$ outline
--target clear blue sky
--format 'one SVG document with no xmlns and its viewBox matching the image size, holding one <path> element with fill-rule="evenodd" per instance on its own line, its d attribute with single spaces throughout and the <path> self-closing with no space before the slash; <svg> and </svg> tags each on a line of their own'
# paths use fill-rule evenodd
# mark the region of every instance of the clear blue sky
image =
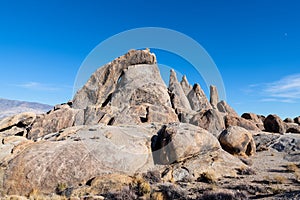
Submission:
<svg viewBox="0 0 300 200">
<path fill-rule="evenodd" d="M 241 114 L 245 112 L 253 112 L 261 114 L 276 113 L 283 117 L 289 116 L 294 117 L 300 114 L 300 1 L 294 0 L 236 0 L 210 1 L 206 0 L 182 1 L 144 1 L 140 0 L 120 1 L 81 0 L 63 1 L 52 0 L 46 1 L 17 1 L 1 0 L 0 5 L 0 97 L 5 98 L 39 102 L 53 104 L 64 102 L 72 98 L 73 83 L 78 69 L 86 56 L 100 42 L 115 34 L 129 29 L 141 27 L 164 27 L 179 31 L 193 38 L 203 46 L 214 60 L 223 78 L 227 94 L 227 101 Z M 167 54 L 162 53 L 158 59 L 165 60 L 169 58 Z M 170 61 L 169 65 L 179 68 L 178 63 Z"/>
</svg>

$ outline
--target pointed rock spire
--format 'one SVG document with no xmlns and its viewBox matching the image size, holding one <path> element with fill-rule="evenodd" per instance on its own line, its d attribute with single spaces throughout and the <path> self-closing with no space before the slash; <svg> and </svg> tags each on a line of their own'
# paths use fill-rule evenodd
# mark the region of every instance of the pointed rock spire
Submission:
<svg viewBox="0 0 300 200">
<path fill-rule="evenodd" d="M 211 109 L 211 105 L 209 104 L 208 99 L 207 99 L 205 94 L 199 84 L 195 84 L 192 89 L 187 96 L 188 99 L 190 103 L 192 109 L 196 111 L 206 110 Z"/>
<path fill-rule="evenodd" d="M 175 71 L 172 69 L 170 72 L 169 87 L 169 91 L 171 99 L 171 102 L 174 109 L 178 109 L 178 108 L 191 110 L 191 107 L 187 98 L 183 90 L 183 89 L 177 79 Z"/>
<path fill-rule="evenodd" d="M 210 103 L 213 108 L 213 109 L 217 109 L 217 105 L 219 101 L 219 99 L 218 92 L 216 86 L 211 85 L 210 88 Z"/>
<path fill-rule="evenodd" d="M 185 75 L 182 77 L 182 79 L 180 83 L 183 90 L 185 94 L 186 95 L 190 94 L 189 93 L 192 89 L 192 87 L 189 83 Z"/>
<path fill-rule="evenodd" d="M 221 101 L 217 104 L 218 111 L 224 113 L 226 113 L 233 116 L 239 116 L 234 109 L 230 106 L 223 100 Z"/>
</svg>

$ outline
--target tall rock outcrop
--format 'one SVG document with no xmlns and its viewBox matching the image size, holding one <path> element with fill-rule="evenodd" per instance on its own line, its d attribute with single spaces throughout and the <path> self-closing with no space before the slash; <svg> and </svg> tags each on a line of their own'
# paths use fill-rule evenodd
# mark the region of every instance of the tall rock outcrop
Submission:
<svg viewBox="0 0 300 200">
<path fill-rule="evenodd" d="M 187 90 L 186 85 L 183 88 L 180 84 L 177 79 L 176 74 L 174 70 L 171 70 L 170 73 L 169 87 L 169 91 L 171 99 L 171 102 L 174 109 L 180 109 L 191 110 L 191 106 L 185 94 L 184 89 Z M 184 83 L 187 84 L 189 83 Z"/>
<path fill-rule="evenodd" d="M 210 88 L 210 102 L 211 106 L 215 109 L 217 109 L 217 105 L 219 101 L 218 91 L 217 90 L 216 86 L 211 85 Z"/>
<path fill-rule="evenodd" d="M 186 95 L 190 94 L 189 93 L 192 89 L 192 87 L 189 83 L 186 76 L 184 75 L 182 78 L 181 82 L 180 83 L 183 90 L 185 94 Z"/>
<path fill-rule="evenodd" d="M 204 92 L 200 86 L 199 84 L 195 84 L 192 89 L 187 96 L 188 100 L 189 100 L 191 107 L 194 111 L 199 111 L 211 109 L 211 105 L 210 105 Z"/>
<path fill-rule="evenodd" d="M 78 109 L 84 109 L 90 105 L 98 105 L 102 106 L 108 99 L 112 93 L 116 90 L 118 83 L 122 77 L 124 71 L 128 69 L 129 66 L 137 65 L 142 64 L 147 64 L 149 65 L 156 64 L 156 59 L 155 55 L 146 50 L 136 51 L 137 50 L 132 50 L 109 63 L 104 66 L 99 68 L 95 73 L 93 73 L 88 81 L 76 94 L 73 100 L 73 108 Z"/>
<path fill-rule="evenodd" d="M 228 115 L 238 116 L 238 115 L 235 110 L 231 107 L 223 100 L 217 103 L 217 108 L 219 111 L 220 112 L 230 114 Z"/>
</svg>

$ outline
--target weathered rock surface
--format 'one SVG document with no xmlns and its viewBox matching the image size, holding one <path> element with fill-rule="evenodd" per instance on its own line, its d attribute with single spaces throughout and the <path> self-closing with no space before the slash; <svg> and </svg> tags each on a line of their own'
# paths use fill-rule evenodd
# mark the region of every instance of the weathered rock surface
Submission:
<svg viewBox="0 0 300 200">
<path fill-rule="evenodd" d="M 50 141 L 41 141 L 33 144 L 22 152 L 9 163 L 4 180 L 4 189 L 9 194 L 27 194 L 34 188 L 47 193 L 54 191 L 58 183 L 65 183 L 71 186 L 75 186 L 86 181 L 95 176 L 110 173 L 123 173 L 132 175 L 137 172 L 141 172 L 149 170 L 154 166 L 151 151 L 150 144 L 152 135 L 151 130 L 140 127 L 121 127 L 103 126 L 87 127 L 83 126 L 81 129 L 64 140 L 56 142 Z"/>
<path fill-rule="evenodd" d="M 210 110 L 200 112 L 193 116 L 190 121 L 191 124 L 201 127 L 207 130 L 211 133 L 216 137 L 218 137 L 221 132 L 225 129 L 224 118 L 223 114 L 214 109 L 210 109 Z"/>
<path fill-rule="evenodd" d="M 270 146 L 276 142 L 279 137 L 280 139 L 280 135 L 278 134 L 271 133 L 267 132 L 260 132 L 256 134 L 252 136 L 254 137 L 255 142 L 257 151 L 265 151 L 269 150 Z"/>
<path fill-rule="evenodd" d="M 296 123 L 300 125 L 300 116 L 299 116 L 295 118 L 294 119 L 294 123 Z"/>
<path fill-rule="evenodd" d="M 79 125 L 95 125 L 101 123 L 109 125 L 134 124 L 157 122 L 163 123 L 178 122 L 178 117 L 171 105 L 170 98 L 168 91 L 161 77 L 156 63 L 155 56 L 147 51 L 130 51 L 130 52 L 99 69 L 93 74 L 85 86 L 77 92 L 72 103 L 56 106 L 53 110 L 46 114 L 38 116 L 27 138 L 33 139 L 69 127 Z M 189 104 L 182 90 L 181 86 L 177 82 L 176 87 L 179 92 L 177 97 L 182 100 L 179 104 L 185 108 L 189 108 Z"/>
<path fill-rule="evenodd" d="M 162 128 L 157 135 L 152 138 L 152 147 L 154 159 L 155 163 L 162 164 L 168 164 L 185 160 L 196 155 L 218 149 L 220 148 L 218 141 L 215 137 L 205 130 L 196 126 L 188 124 L 176 123 L 161 127 Z"/>
<path fill-rule="evenodd" d="M 272 149 L 273 148 L 280 152 L 284 151 L 285 152 L 289 153 L 296 152 L 300 151 L 300 139 L 297 135 L 291 134 L 287 134 L 282 136 L 277 141 L 276 143 L 272 145 Z"/>
<path fill-rule="evenodd" d="M 300 133 L 300 125 L 299 125 L 296 123 L 285 123 L 286 131 L 286 133 Z"/>
<path fill-rule="evenodd" d="M 223 171 L 221 170 L 217 172 L 219 178 L 227 174 L 236 174 L 235 167 L 244 165 L 242 163 L 220 149 L 219 141 L 205 130 L 189 124 L 174 123 L 166 126 L 159 130 L 159 125 L 133 126 L 108 126 L 104 125 L 71 127 L 57 134 L 49 134 L 49 136 L 45 136 L 38 142 L 33 143 L 8 162 L 6 173 L 4 179 L 4 191 L 8 194 L 19 194 L 23 195 L 29 193 L 33 188 L 45 193 L 50 193 L 54 191 L 58 183 L 64 183 L 70 187 L 77 187 L 78 184 L 83 184 L 92 178 L 104 176 L 109 173 L 117 174 L 132 175 L 155 169 L 161 169 L 160 165 L 156 166 L 154 165 L 158 160 L 162 164 L 169 164 L 176 161 L 177 165 L 181 165 L 195 172 L 193 176 L 196 180 L 201 174 L 210 164 L 215 163 L 211 170 L 219 170 L 223 162 L 228 164 L 228 169 Z M 210 160 L 205 164 L 198 159 L 205 158 Z M 208 155 L 213 155 L 220 158 L 215 160 Z M 202 163 L 200 169 L 198 162 Z M 158 130 L 158 135 L 154 136 L 157 132 Z"/>
<path fill-rule="evenodd" d="M 36 115 L 37 114 L 28 112 L 29 113 L 25 113 L 17 114 L 17 115 L 5 118 L 4 119 L 0 121 L 0 132 L 4 133 L 8 130 L 15 127 L 20 128 L 26 128 L 30 126 L 34 121 L 36 117 Z"/>
<path fill-rule="evenodd" d="M 226 127 L 233 126 L 238 126 L 244 128 L 248 130 L 256 131 L 260 131 L 260 130 L 256 125 L 254 122 L 247 120 L 243 118 L 236 116 L 229 115 L 225 116 L 225 125 Z"/>
<path fill-rule="evenodd" d="M 45 135 L 50 133 L 57 132 L 60 130 L 73 126 L 77 125 L 81 125 L 83 124 L 82 120 L 78 120 L 83 118 L 82 117 L 83 111 L 78 109 L 73 109 L 67 104 L 62 105 L 62 106 L 55 108 L 49 112 L 50 113 L 38 115 L 30 131 L 27 136 L 30 139 L 37 139 L 37 138 Z"/>
<path fill-rule="evenodd" d="M 282 134 L 286 132 L 286 128 L 284 123 L 281 119 L 281 118 L 276 115 L 268 115 L 266 119 L 264 121 L 264 125 L 265 131 L 269 132 L 280 133 Z"/>
<path fill-rule="evenodd" d="M 0 145 L 0 165 L 5 166 L 9 160 L 19 152 L 24 149 L 27 145 L 32 143 L 32 141 L 28 140 L 24 137 L 16 136 L 8 136 L 6 137 L 2 139 L 1 138 L 2 142 Z"/>
<path fill-rule="evenodd" d="M 242 163 L 239 159 L 219 148 L 198 154 L 188 159 L 183 162 L 176 163 L 166 168 L 167 172 L 163 173 L 162 178 L 166 181 L 171 181 L 188 182 L 199 181 L 204 176 L 211 176 L 212 181 L 216 181 L 221 178 L 225 176 L 230 177 L 236 177 L 237 173 L 235 169 L 246 168 L 246 165 Z"/>
<path fill-rule="evenodd" d="M 192 89 L 192 87 L 189 83 L 185 75 L 182 77 L 182 79 L 180 83 L 181 86 L 186 96 L 187 96 Z"/>
<path fill-rule="evenodd" d="M 289 123 L 293 123 L 294 121 L 294 120 L 290 118 L 287 118 L 283 120 L 284 122 Z"/>
<path fill-rule="evenodd" d="M 199 84 L 195 84 L 192 89 L 187 96 L 188 99 L 190 103 L 191 107 L 194 111 L 198 111 L 207 110 L 212 108 L 207 99 L 204 92 L 200 86 Z"/>
<path fill-rule="evenodd" d="M 169 91 L 171 99 L 172 107 L 175 109 L 182 109 L 191 110 L 191 107 L 189 102 L 182 87 L 178 81 L 174 70 L 171 70 L 170 74 L 169 87 Z"/>
<path fill-rule="evenodd" d="M 124 123 L 118 116 L 125 116 L 130 118 L 130 114 L 126 116 L 123 112 L 132 113 L 132 114 L 136 113 L 140 119 L 140 123 L 149 122 L 159 122 L 164 123 L 173 122 L 177 122 L 178 118 L 175 112 L 172 108 L 168 91 L 160 75 L 157 65 L 136 65 L 132 66 L 129 66 L 125 72 L 116 89 L 112 94 L 111 101 L 105 106 L 109 107 L 110 106 L 116 109 L 118 111 L 112 114 L 117 116 L 113 117 L 116 121 L 116 124 L 120 124 Z M 145 77 L 142 79 L 139 77 Z M 189 106 L 186 103 L 185 106 Z"/>
<path fill-rule="evenodd" d="M 230 126 L 220 134 L 219 139 L 221 145 L 223 149 L 232 154 L 236 155 L 247 156 L 251 156 L 255 154 L 256 150 L 256 146 L 253 138 L 251 133 L 245 129 L 241 127 L 235 126 Z"/>
<path fill-rule="evenodd" d="M 256 124 L 257 127 L 262 131 L 264 130 L 264 126 L 263 121 L 265 119 L 263 119 L 257 115 L 253 113 L 243 113 L 241 117 L 250 121 Z"/>
<path fill-rule="evenodd" d="M 156 64 L 156 59 L 155 55 L 146 50 L 136 51 L 132 50 L 120 57 L 100 68 L 95 72 L 84 86 L 84 87 L 77 92 L 73 100 L 73 107 L 76 109 L 84 109 L 90 105 L 103 105 L 108 99 L 110 95 L 116 90 L 118 83 L 122 77 L 123 73 L 130 66 L 141 64 Z"/>
<path fill-rule="evenodd" d="M 219 112 L 226 113 L 229 115 L 235 116 L 239 116 L 238 115 L 233 108 L 228 105 L 223 99 L 222 101 L 221 101 L 217 104 L 217 108 Z"/>
<path fill-rule="evenodd" d="M 253 136 L 257 147 L 257 151 L 269 151 L 273 149 L 277 152 L 281 153 L 281 158 L 287 161 L 292 162 L 300 162 L 300 156 L 299 152 L 300 148 L 300 138 L 299 134 L 287 134 L 283 135 L 278 133 L 261 132 Z"/>
<path fill-rule="evenodd" d="M 253 123 L 262 124 L 263 123 L 256 114 L 252 113 L 243 113 L 241 117 L 248 120 L 255 122 Z"/>
<path fill-rule="evenodd" d="M 217 104 L 219 103 L 219 99 L 218 92 L 216 86 L 211 85 L 210 88 L 210 103 L 213 109 L 217 109 Z"/>
</svg>

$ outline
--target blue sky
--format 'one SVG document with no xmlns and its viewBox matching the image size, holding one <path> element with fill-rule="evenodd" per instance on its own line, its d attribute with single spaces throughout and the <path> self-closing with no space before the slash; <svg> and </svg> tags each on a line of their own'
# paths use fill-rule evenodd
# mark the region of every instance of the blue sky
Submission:
<svg viewBox="0 0 300 200">
<path fill-rule="evenodd" d="M 253 112 L 266 115 L 270 113 L 276 113 L 283 117 L 293 117 L 300 116 L 300 2 L 296 0 L 260 0 L 188 1 L 141 1 L 103 1 L 97 0 L 77 1 L 59 1 L 55 0 L 47 1 L 17 1 L 1 0 L 0 5 L 0 97 L 5 98 L 47 103 L 52 105 L 66 101 L 72 98 L 73 92 L 73 86 L 77 71 L 85 58 L 92 49 L 102 41 L 113 35 L 126 30 L 141 27 L 162 27 L 172 29 L 186 34 L 202 45 L 210 55 L 216 64 L 223 78 L 227 96 L 228 103 L 240 113 L 247 112 Z M 164 52 L 157 51 L 158 61 L 178 69 L 186 67 L 187 63 Z M 194 80 L 193 74 L 186 74 L 193 84 Z M 204 82 L 199 78 L 200 83 Z M 203 88 L 207 94 L 207 89 Z"/>
</svg>

